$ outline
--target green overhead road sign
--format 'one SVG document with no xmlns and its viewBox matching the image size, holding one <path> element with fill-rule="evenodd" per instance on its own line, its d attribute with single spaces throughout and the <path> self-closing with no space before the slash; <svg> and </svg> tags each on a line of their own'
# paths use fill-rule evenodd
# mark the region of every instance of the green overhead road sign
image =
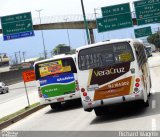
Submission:
<svg viewBox="0 0 160 137">
<path fill-rule="evenodd" d="M 129 3 L 124 3 L 126 4 L 122 4 L 111 6 L 103 7 L 101 8 L 102 14 L 103 17 L 116 15 L 119 14 L 124 14 L 130 12 L 130 8 Z"/>
<path fill-rule="evenodd" d="M 24 13 L 13 15 L 1 17 L 1 22 L 2 26 L 3 36 L 4 40 L 8 40 L 13 39 L 21 38 L 30 36 L 34 36 L 34 34 L 32 22 L 31 14 L 29 11 L 28 13 Z"/>
<path fill-rule="evenodd" d="M 136 38 L 145 37 L 153 34 L 152 33 L 151 27 L 145 27 L 143 28 L 136 29 L 134 30 L 135 36 Z"/>
<path fill-rule="evenodd" d="M 133 26 L 132 22 L 130 18 L 130 13 L 126 14 L 125 13 L 125 17 L 123 14 L 112 16 L 101 18 L 97 19 L 97 22 L 98 32 L 102 32 L 115 30 L 124 28 L 128 28 Z"/>
<path fill-rule="evenodd" d="M 102 12 L 103 18 L 101 18 L 97 19 L 97 26 L 99 34 L 101 32 L 102 32 L 115 30 L 125 28 L 131 27 L 133 26 L 129 3 L 125 4 L 123 4 L 112 6 L 106 7 L 102 7 Z"/>
<path fill-rule="evenodd" d="M 141 0 L 143 1 L 138 1 L 134 2 L 135 10 L 136 14 L 137 22 L 138 25 L 142 25 L 152 23 L 156 23 L 160 22 L 160 0 Z"/>
</svg>

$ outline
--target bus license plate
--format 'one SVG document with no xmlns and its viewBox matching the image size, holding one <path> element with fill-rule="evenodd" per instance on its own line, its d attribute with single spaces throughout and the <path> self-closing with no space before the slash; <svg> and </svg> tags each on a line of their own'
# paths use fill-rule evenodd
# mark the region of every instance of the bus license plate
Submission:
<svg viewBox="0 0 160 137">
<path fill-rule="evenodd" d="M 57 98 L 57 101 L 60 102 L 64 101 L 64 98 Z"/>
</svg>

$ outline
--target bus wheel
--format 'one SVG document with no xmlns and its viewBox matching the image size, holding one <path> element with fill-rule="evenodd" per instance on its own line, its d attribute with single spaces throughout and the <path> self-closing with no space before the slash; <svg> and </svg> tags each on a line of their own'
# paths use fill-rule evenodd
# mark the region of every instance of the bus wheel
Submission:
<svg viewBox="0 0 160 137">
<path fill-rule="evenodd" d="M 143 103 L 144 107 L 149 107 L 149 102 L 148 99 L 145 103 L 143 100 Z"/>
<path fill-rule="evenodd" d="M 150 88 L 152 88 L 152 86 L 151 77 L 149 77 L 150 84 Z"/>
<path fill-rule="evenodd" d="M 60 108 L 61 104 L 62 103 L 52 103 L 54 104 L 50 104 L 50 107 L 54 110 Z"/>
<path fill-rule="evenodd" d="M 149 92 L 148 97 L 152 96 L 151 95 L 151 92 Z"/>
<path fill-rule="evenodd" d="M 105 114 L 102 108 L 96 108 L 94 109 L 96 116 L 101 116 Z"/>
</svg>

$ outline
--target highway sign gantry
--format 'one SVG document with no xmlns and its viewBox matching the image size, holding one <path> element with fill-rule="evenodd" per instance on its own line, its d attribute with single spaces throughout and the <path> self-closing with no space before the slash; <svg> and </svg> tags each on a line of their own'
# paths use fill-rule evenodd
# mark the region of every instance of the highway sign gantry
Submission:
<svg viewBox="0 0 160 137">
<path fill-rule="evenodd" d="M 136 12 L 137 24 L 139 25 L 143 25 L 152 23 L 156 23 L 160 22 L 160 0 L 140 0 L 142 1 L 138 1 L 134 2 L 135 12 Z"/>
<path fill-rule="evenodd" d="M 14 39 L 27 37 L 32 36 L 34 36 L 34 34 L 32 20 L 31 13 L 29 12 L 25 13 L 17 14 L 14 15 L 6 16 L 1 17 L 2 30 L 3 34 L 3 39 L 5 40 L 9 40 Z"/>
<path fill-rule="evenodd" d="M 97 24 L 98 32 L 102 32 L 115 30 L 124 28 L 128 28 L 133 26 L 131 12 L 129 3 L 124 3 L 126 4 L 121 4 L 112 6 L 104 7 L 101 8 L 103 18 L 102 16 L 102 18 L 98 18 L 97 20 Z"/>
</svg>

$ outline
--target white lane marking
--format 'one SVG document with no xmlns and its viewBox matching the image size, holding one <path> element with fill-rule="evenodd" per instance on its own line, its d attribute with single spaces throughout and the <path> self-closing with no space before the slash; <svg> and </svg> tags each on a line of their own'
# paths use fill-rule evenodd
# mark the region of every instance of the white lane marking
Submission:
<svg viewBox="0 0 160 137">
<path fill-rule="evenodd" d="M 156 107 L 156 100 L 152 100 L 152 109 L 155 109 Z"/>
<path fill-rule="evenodd" d="M 152 131 L 156 131 L 156 119 L 154 118 L 152 118 Z"/>
</svg>

